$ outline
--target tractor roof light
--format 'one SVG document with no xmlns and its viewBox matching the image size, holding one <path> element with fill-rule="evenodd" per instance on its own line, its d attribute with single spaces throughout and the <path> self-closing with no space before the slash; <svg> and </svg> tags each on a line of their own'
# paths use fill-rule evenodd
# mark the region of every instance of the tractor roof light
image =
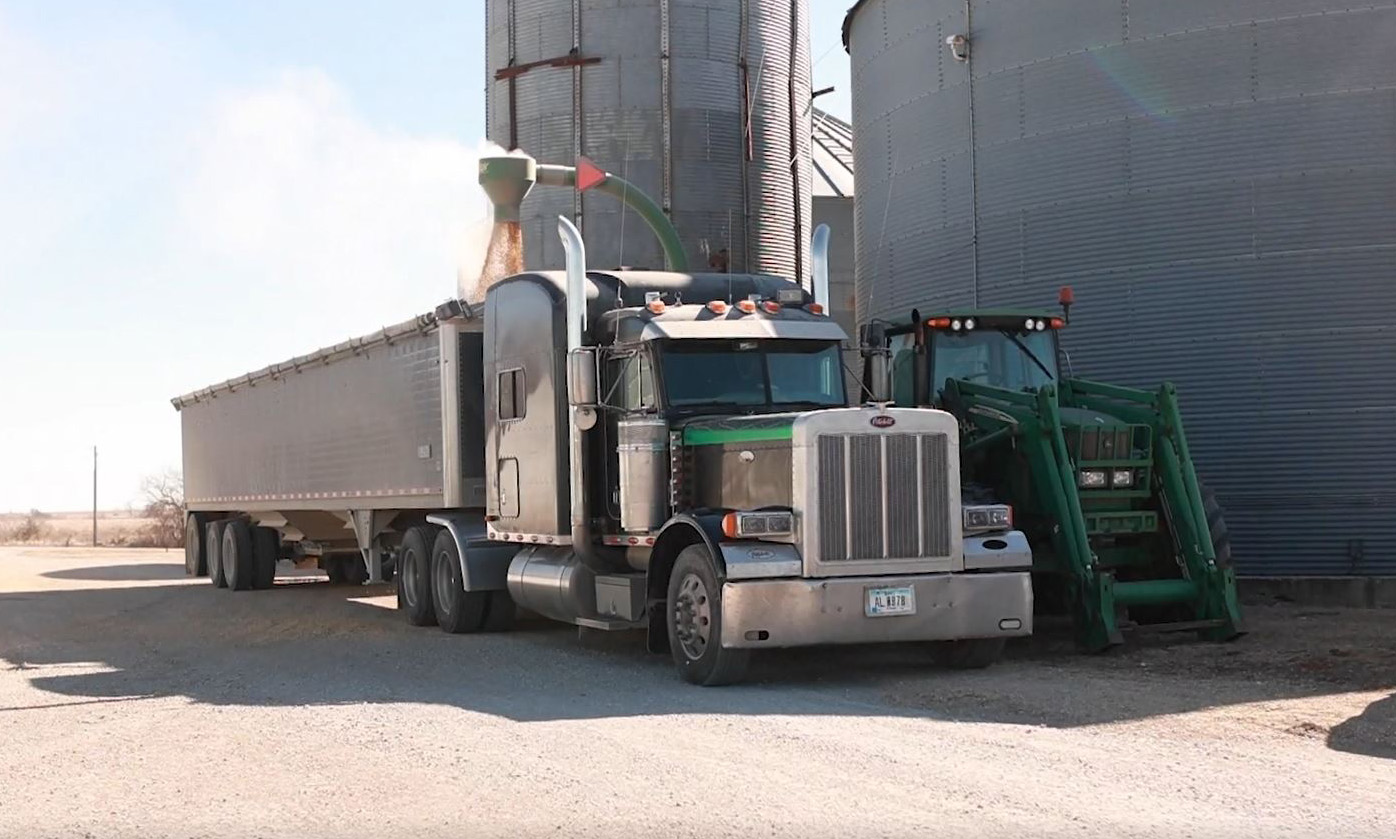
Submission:
<svg viewBox="0 0 1396 839">
<path fill-rule="evenodd" d="M 762 307 L 765 312 L 773 315 L 778 314 L 781 310 L 781 304 L 773 300 L 767 300 L 762 303 Z"/>
<path fill-rule="evenodd" d="M 1026 319 L 1024 326 L 1025 330 L 1030 331 L 1034 330 L 1034 319 L 1030 317 Z"/>
<path fill-rule="evenodd" d="M 749 299 L 737 301 L 736 308 L 741 312 L 747 314 L 753 314 L 758 310 L 755 302 Z"/>
<path fill-rule="evenodd" d="M 975 319 L 971 317 L 972 318 L 966 318 L 964 322 L 964 329 L 968 331 L 974 329 L 976 325 Z"/>
<path fill-rule="evenodd" d="M 947 317 L 937 317 L 926 320 L 926 325 L 935 328 L 949 328 L 951 325 L 951 319 Z"/>
<path fill-rule="evenodd" d="M 666 307 L 659 292 L 645 292 L 645 306 L 647 310 L 654 314 L 661 314 L 665 311 Z"/>
<path fill-rule="evenodd" d="M 1046 328 L 1046 322 L 1042 319 L 1037 319 L 1035 322 L 1035 329 L 1038 331 L 1044 331 Z"/>
<path fill-rule="evenodd" d="M 804 310 L 816 315 L 822 315 L 826 313 L 822 304 L 815 302 L 806 305 Z"/>
<path fill-rule="evenodd" d="M 1065 326 L 1065 322 L 1064 318 L 1054 317 L 1049 320 L 1050 329 L 1060 329 Z"/>
<path fill-rule="evenodd" d="M 718 315 L 725 315 L 729 310 L 729 306 L 725 301 L 719 300 L 713 300 L 708 303 L 706 307 L 708 310 Z"/>
<path fill-rule="evenodd" d="M 952 320 L 950 325 L 953 330 L 957 331 L 961 330 L 963 325 L 961 320 L 957 319 Z"/>
</svg>

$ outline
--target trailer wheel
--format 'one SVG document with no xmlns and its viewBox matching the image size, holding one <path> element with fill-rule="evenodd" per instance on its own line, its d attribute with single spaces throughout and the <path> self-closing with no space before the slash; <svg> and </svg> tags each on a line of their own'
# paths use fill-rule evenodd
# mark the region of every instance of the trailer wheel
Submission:
<svg viewBox="0 0 1396 839">
<path fill-rule="evenodd" d="M 223 568 L 222 553 L 222 544 L 226 522 L 221 520 L 208 523 L 205 530 L 206 570 L 209 577 L 214 586 L 218 588 L 225 588 L 227 584 Z"/>
<path fill-rule="evenodd" d="M 1199 481 L 1204 510 L 1210 535 L 1213 545 L 1216 563 L 1218 567 L 1223 569 L 1230 568 L 1232 564 L 1232 554 L 1229 533 L 1223 510 L 1213 490 Z"/>
<path fill-rule="evenodd" d="M 222 545 L 222 564 L 227 587 L 234 590 L 247 590 L 252 587 L 254 574 L 254 563 L 251 532 L 247 523 L 241 520 L 233 520 L 228 523 L 224 529 Z"/>
<path fill-rule="evenodd" d="M 431 553 L 437 529 L 429 526 L 414 526 L 405 533 L 397 561 L 397 580 L 398 608 L 406 613 L 409 624 L 416 626 L 430 626 L 436 623 L 431 586 Z"/>
<path fill-rule="evenodd" d="M 433 601 L 437 622 L 443 631 L 454 634 L 477 632 L 483 627 L 488 601 L 486 592 L 466 592 L 462 582 L 459 550 L 454 538 L 449 531 L 443 529 L 437 534 L 432 551 L 432 578 L 431 585 Z"/>
<path fill-rule="evenodd" d="M 666 605 L 668 632 L 672 658 L 682 678 L 691 683 L 704 686 L 728 685 L 741 680 L 749 662 L 749 650 L 725 648 L 720 643 L 722 623 L 721 589 L 712 557 L 704 544 L 694 544 L 683 549 L 676 559 L 669 582 Z"/>
<path fill-rule="evenodd" d="M 984 669 L 997 662 L 1002 656 L 1007 640 L 1003 638 L 983 638 L 979 639 L 965 639 L 937 642 L 933 648 L 933 655 L 939 665 L 953 669 Z"/>
<path fill-rule="evenodd" d="M 252 589 L 268 589 L 273 587 L 280 550 L 280 535 L 275 529 L 266 527 L 257 527 L 252 530 L 253 575 L 252 582 Z"/>
<path fill-rule="evenodd" d="M 206 554 L 204 542 L 205 537 L 206 523 L 203 516 L 197 513 L 190 513 L 186 519 L 186 526 L 184 539 L 185 561 L 185 573 L 189 576 L 204 576 L 207 572 Z"/>
<path fill-rule="evenodd" d="M 500 632 L 508 630 L 512 627 L 517 611 L 516 605 L 507 591 L 500 590 L 487 592 L 487 600 L 486 611 L 481 630 L 488 632 Z"/>
</svg>

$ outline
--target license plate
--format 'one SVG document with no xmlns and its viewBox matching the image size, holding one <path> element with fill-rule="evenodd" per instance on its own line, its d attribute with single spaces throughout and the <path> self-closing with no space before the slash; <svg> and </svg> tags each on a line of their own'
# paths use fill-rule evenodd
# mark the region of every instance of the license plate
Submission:
<svg viewBox="0 0 1396 839">
<path fill-rule="evenodd" d="M 868 588 L 866 592 L 865 614 L 869 617 L 875 617 L 914 614 L 916 609 L 914 588 L 910 586 L 896 587 Z"/>
</svg>

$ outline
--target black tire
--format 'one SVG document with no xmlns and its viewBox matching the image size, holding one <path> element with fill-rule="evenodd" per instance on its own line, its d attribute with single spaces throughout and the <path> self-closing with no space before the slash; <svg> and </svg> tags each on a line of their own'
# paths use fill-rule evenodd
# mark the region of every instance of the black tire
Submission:
<svg viewBox="0 0 1396 839">
<path fill-rule="evenodd" d="M 225 579 L 228 588 L 239 591 L 252 589 L 254 575 L 254 563 L 251 530 L 247 523 L 241 520 L 229 521 L 224 529 L 221 555 Z"/>
<path fill-rule="evenodd" d="M 252 588 L 262 590 L 271 588 L 274 583 L 280 550 L 280 535 L 274 528 L 258 527 L 252 530 L 253 575 Z"/>
<path fill-rule="evenodd" d="M 488 601 L 487 592 L 468 592 L 464 590 L 461 575 L 460 558 L 455 539 L 448 531 L 443 529 L 437 534 L 433 544 L 431 565 L 432 571 L 432 597 L 437 623 L 443 631 L 453 634 L 476 632 L 483 627 Z"/>
<path fill-rule="evenodd" d="M 396 562 L 398 567 L 397 580 L 398 609 L 405 612 L 408 623 L 414 626 L 428 626 L 437 624 L 431 589 L 431 554 L 436 534 L 436 528 L 429 526 L 414 526 L 405 533 Z"/>
<path fill-rule="evenodd" d="M 364 560 L 361 554 L 356 555 L 345 555 L 342 560 L 344 582 L 351 585 L 360 586 L 368 580 L 368 571 Z"/>
<path fill-rule="evenodd" d="M 202 515 L 195 513 L 190 513 L 186 519 L 186 526 L 184 540 L 185 562 L 185 572 L 187 576 L 205 576 L 207 572 L 206 555 L 204 542 L 206 534 L 206 523 Z"/>
<path fill-rule="evenodd" d="M 1232 553 L 1229 532 L 1225 519 L 1224 511 L 1214 492 L 1207 486 L 1199 481 L 1199 487 L 1202 497 L 1204 512 L 1213 546 L 1217 566 L 1223 569 L 1230 568 L 1232 564 Z"/>
<path fill-rule="evenodd" d="M 344 561 L 343 557 L 339 555 L 324 555 L 321 560 L 321 564 L 323 569 L 327 575 L 331 584 L 338 585 L 345 583 L 347 565 Z"/>
<path fill-rule="evenodd" d="M 206 572 L 214 586 L 218 588 L 225 588 L 227 584 L 223 569 L 222 554 L 222 545 L 226 521 L 214 521 L 207 524 L 205 534 Z"/>
<path fill-rule="evenodd" d="M 949 668 L 965 670 L 986 668 L 997 662 L 1002 656 L 1007 640 L 1003 638 L 989 638 L 987 639 L 966 639 L 938 642 L 933 646 L 933 655 L 938 665 Z"/>
<path fill-rule="evenodd" d="M 486 611 L 482 626 L 482 631 L 489 632 L 501 632 L 509 630 L 512 626 L 518 610 L 508 591 L 487 591 L 487 600 Z"/>
<path fill-rule="evenodd" d="M 721 588 L 713 560 L 706 546 L 696 543 L 681 551 L 675 562 L 669 582 L 666 603 L 666 617 L 671 655 L 681 677 L 690 683 L 703 686 L 729 685 L 741 680 L 749 663 L 750 650 L 723 648 L 720 642 L 722 626 Z"/>
</svg>

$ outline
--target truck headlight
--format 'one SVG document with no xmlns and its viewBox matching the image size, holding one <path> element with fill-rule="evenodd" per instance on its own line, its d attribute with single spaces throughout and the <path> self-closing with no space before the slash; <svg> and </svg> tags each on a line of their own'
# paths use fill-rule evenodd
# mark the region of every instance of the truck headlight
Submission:
<svg viewBox="0 0 1396 839">
<path fill-rule="evenodd" d="M 1129 488 L 1133 486 L 1134 482 L 1134 474 L 1133 470 L 1126 469 L 1122 470 L 1114 470 L 1111 478 L 1112 486 L 1118 488 Z"/>
<path fill-rule="evenodd" d="M 776 511 L 772 512 L 737 512 L 729 513 L 723 518 L 722 527 L 724 534 L 729 538 L 741 538 L 791 535 L 793 528 L 793 519 L 790 512 Z"/>
<path fill-rule="evenodd" d="M 1083 488 L 1102 488 L 1107 486 L 1107 472 L 1104 470 L 1082 470 L 1079 474 L 1079 486 Z"/>
<path fill-rule="evenodd" d="M 978 533 L 1009 530 L 1012 528 L 1012 507 L 1007 505 L 976 505 L 963 507 L 963 529 L 965 533 Z"/>
</svg>

